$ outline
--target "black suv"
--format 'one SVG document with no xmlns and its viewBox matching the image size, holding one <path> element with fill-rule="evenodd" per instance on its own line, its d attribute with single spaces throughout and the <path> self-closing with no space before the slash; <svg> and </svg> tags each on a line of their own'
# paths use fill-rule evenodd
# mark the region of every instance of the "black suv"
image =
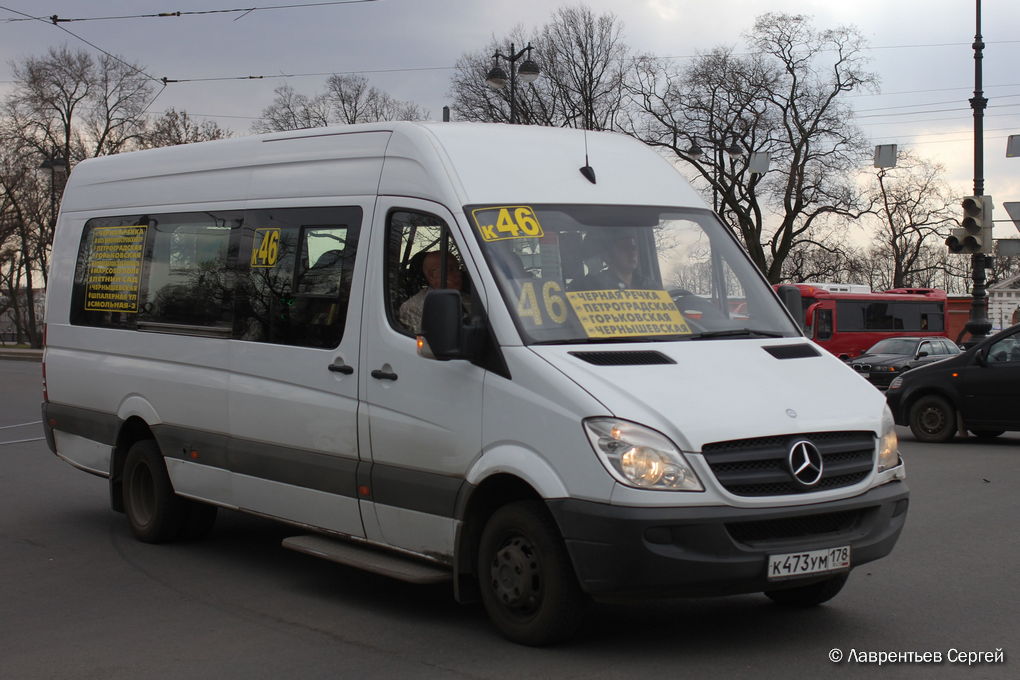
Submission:
<svg viewBox="0 0 1020 680">
<path fill-rule="evenodd" d="M 883 339 L 872 346 L 863 354 L 849 362 L 850 366 L 860 373 L 877 387 L 887 387 L 895 377 L 904 371 L 929 363 L 946 359 L 960 353 L 960 349 L 949 338 L 928 336 L 926 337 L 899 337 Z"/>
<path fill-rule="evenodd" d="M 917 368 L 894 378 L 885 395 L 898 425 L 909 425 L 917 440 L 927 442 L 944 442 L 953 439 L 958 431 L 968 430 L 978 437 L 995 437 L 1006 431 L 1020 430 L 1020 324 L 993 335 L 962 353 L 939 362 Z"/>
</svg>

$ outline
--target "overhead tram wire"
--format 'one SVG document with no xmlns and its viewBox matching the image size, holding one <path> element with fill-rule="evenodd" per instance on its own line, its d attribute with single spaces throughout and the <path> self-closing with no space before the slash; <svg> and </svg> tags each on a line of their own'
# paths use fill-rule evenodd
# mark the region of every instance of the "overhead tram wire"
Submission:
<svg viewBox="0 0 1020 680">
<path fill-rule="evenodd" d="M 147 73 L 136 66 L 125 61 L 119 57 L 113 54 L 62 26 L 54 23 L 56 27 L 80 41 L 120 63 L 137 73 L 157 83 L 163 82 L 164 87 L 166 83 L 159 79 Z M 7 7 L 0 5 L 1 9 L 29 18 L 25 20 L 35 20 L 47 23 L 46 19 L 41 19 Z"/>
<path fill-rule="evenodd" d="M 190 16 L 235 13 L 240 13 L 239 19 L 248 14 L 257 11 L 303 8 L 352 4 L 363 4 L 379 0 L 328 0 L 330 1 L 296 3 L 245 8 L 180 11 L 173 11 L 145 14 L 71 18 L 65 18 L 58 15 L 42 16 L 37 17 L 26 15 L 22 18 L 7 18 L 6 22 L 37 20 L 47 21 L 57 25 L 61 23 L 156 18 L 175 18 L 185 16 Z"/>
</svg>

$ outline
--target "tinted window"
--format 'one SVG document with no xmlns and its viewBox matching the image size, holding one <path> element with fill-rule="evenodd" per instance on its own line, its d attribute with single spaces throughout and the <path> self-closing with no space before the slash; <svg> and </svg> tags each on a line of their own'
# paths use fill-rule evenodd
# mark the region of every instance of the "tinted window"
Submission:
<svg viewBox="0 0 1020 680">
<path fill-rule="evenodd" d="M 240 288 L 236 334 L 241 340 L 327 348 L 339 345 L 347 319 L 352 275 L 357 249 L 361 210 L 357 208 L 291 208 L 247 211 L 241 241 L 240 261 L 246 264 L 247 271 Z"/>
<path fill-rule="evenodd" d="M 73 324 L 125 328 L 135 328 L 138 322 L 229 328 L 231 323 L 233 284 L 230 272 L 231 242 L 241 223 L 240 212 L 209 212 L 111 217 L 91 219 L 85 225 L 76 269 L 72 299 L 71 320 Z"/>
<path fill-rule="evenodd" d="M 1001 339 L 989 347 L 987 358 L 989 363 L 1005 363 L 1020 362 L 1020 336 L 1014 334 Z"/>
<path fill-rule="evenodd" d="M 404 334 L 414 335 L 419 332 L 424 297 L 430 287 L 459 289 L 464 295 L 465 307 L 471 308 L 470 284 L 455 242 L 448 234 L 446 222 L 434 215 L 408 211 L 395 211 L 390 214 L 387 227 L 387 247 L 385 269 L 387 311 L 393 328 Z M 445 247 L 447 253 L 445 269 L 440 253 Z"/>
<path fill-rule="evenodd" d="M 362 211 L 356 207 L 328 207 L 157 214 L 92 219 L 85 225 L 74 281 L 71 320 L 73 324 L 222 336 L 261 342 L 317 347 L 337 347 L 345 325 Z"/>
<path fill-rule="evenodd" d="M 242 224 L 240 213 L 196 213 L 153 216 L 149 218 L 148 245 L 146 252 L 146 284 L 143 288 L 138 316 L 139 322 L 221 328 L 225 332 L 230 332 L 233 313 L 233 276 L 228 264 L 231 236 Z"/>
<path fill-rule="evenodd" d="M 837 327 L 840 332 L 854 331 L 892 330 L 901 331 L 943 331 L 942 303 L 934 302 L 860 301 L 837 301 Z"/>
</svg>

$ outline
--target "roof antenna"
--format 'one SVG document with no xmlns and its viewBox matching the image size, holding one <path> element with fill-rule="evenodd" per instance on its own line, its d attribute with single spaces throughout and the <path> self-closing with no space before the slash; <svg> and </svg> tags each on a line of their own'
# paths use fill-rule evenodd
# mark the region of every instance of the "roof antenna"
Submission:
<svg viewBox="0 0 1020 680">
<path fill-rule="evenodd" d="M 596 184 L 596 178 L 594 169 L 590 166 L 588 157 L 587 128 L 584 128 L 585 158 L 585 166 L 579 168 L 582 175 L 593 184 Z"/>
</svg>

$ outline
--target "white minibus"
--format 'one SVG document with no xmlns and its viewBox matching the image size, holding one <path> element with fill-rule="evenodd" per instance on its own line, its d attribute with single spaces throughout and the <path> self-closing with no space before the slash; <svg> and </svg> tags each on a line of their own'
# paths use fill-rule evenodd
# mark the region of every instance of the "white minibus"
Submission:
<svg viewBox="0 0 1020 680">
<path fill-rule="evenodd" d="M 909 498 L 892 419 L 882 395 L 835 357 L 812 344 L 730 232 L 667 159 L 625 135 L 509 125 L 395 122 L 284 132 L 102 157 L 81 162 L 70 175 L 57 224 L 47 298 L 43 412 L 50 449 L 72 466 L 109 479 L 111 502 L 141 541 L 162 542 L 208 535 L 220 507 L 272 518 L 296 527 L 285 547 L 414 582 L 449 581 L 459 601 L 481 600 L 497 629 L 514 641 L 537 646 L 563 640 L 577 630 L 589 602 L 600 598 L 697 596 L 758 592 L 784 604 L 809 605 L 832 599 L 854 568 L 890 553 L 904 525 Z M 783 290 L 797 314 L 796 291 Z"/>
</svg>

